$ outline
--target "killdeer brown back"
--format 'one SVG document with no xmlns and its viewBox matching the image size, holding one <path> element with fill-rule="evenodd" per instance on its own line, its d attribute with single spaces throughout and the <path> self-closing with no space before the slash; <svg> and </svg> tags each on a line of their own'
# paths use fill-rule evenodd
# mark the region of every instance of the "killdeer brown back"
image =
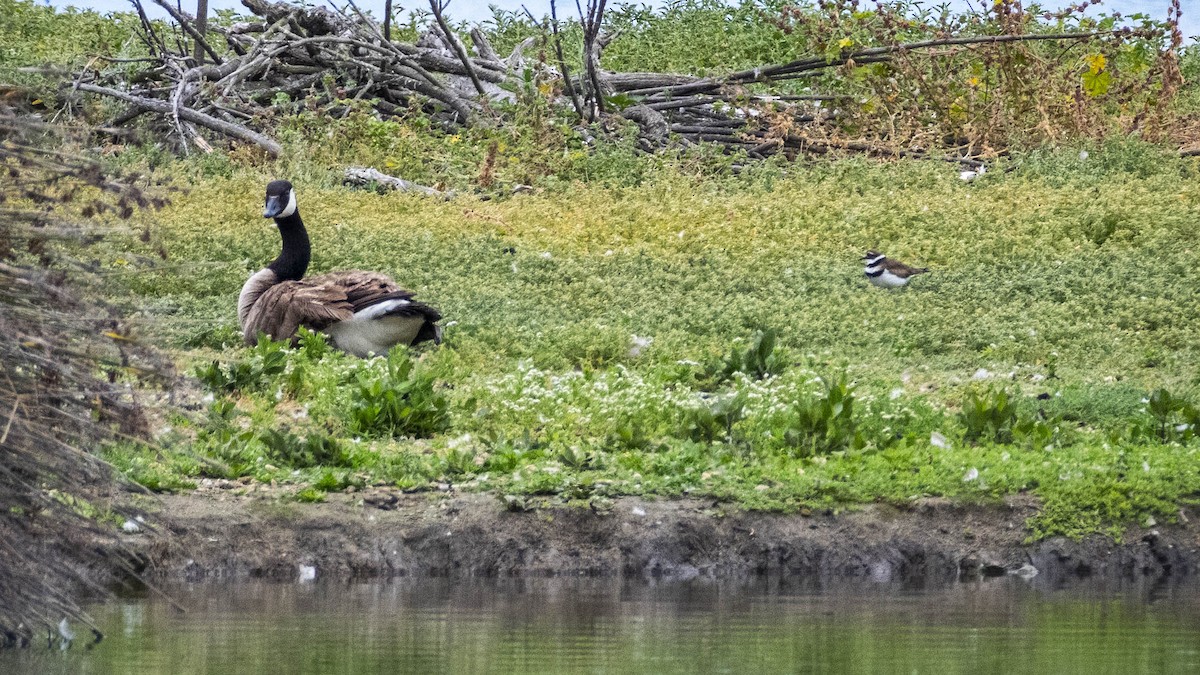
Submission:
<svg viewBox="0 0 1200 675">
<path fill-rule="evenodd" d="M 918 268 L 912 267 L 893 259 L 889 259 L 885 255 L 873 250 L 868 250 L 862 258 L 865 264 L 864 273 L 870 283 L 883 288 L 897 288 L 905 286 L 912 276 L 928 272 L 928 268 Z"/>
</svg>

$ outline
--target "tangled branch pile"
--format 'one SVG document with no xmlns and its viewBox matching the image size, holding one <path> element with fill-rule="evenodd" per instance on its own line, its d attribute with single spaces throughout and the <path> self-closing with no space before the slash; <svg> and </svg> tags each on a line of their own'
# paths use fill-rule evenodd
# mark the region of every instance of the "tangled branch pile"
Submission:
<svg viewBox="0 0 1200 675">
<path fill-rule="evenodd" d="M 109 577 L 116 568 L 131 569 L 131 562 L 116 544 L 116 527 L 133 513 L 121 507 L 120 490 L 107 464 L 89 452 L 101 441 L 119 435 L 141 437 L 147 432 L 145 416 L 118 380 L 132 370 L 164 372 L 163 366 L 128 340 L 121 320 L 106 308 L 78 297 L 72 280 L 80 268 L 67 251 L 87 238 L 103 234 L 86 221 L 102 211 L 121 218 L 153 202 L 128 183 L 109 180 L 95 163 L 45 148 L 50 128 L 13 116 L 0 107 L 0 168 L 6 175 L 0 195 L 0 324 L 6 328 L 0 334 L 0 646 L 27 644 L 39 631 L 58 626 L 63 619 L 85 624 L 98 632 L 73 599 L 80 587 L 97 588 L 97 580 Z"/>
<path fill-rule="evenodd" d="M 1110 22 L 1081 28 L 1034 17 L 1016 0 L 999 1 L 985 14 L 907 18 L 906 8 L 879 3 L 875 11 L 859 12 L 857 0 L 825 1 L 813 12 L 787 10 L 768 19 L 810 56 L 717 76 L 647 72 L 608 72 L 601 67 L 602 51 L 621 35 L 604 27 L 605 0 L 589 0 L 578 22 L 561 26 L 553 3 L 550 17 L 525 24 L 533 34 L 502 59 L 479 27 L 469 31 L 474 57 L 444 18 L 442 0 L 431 0 L 432 18 L 423 34 L 411 43 L 391 39 L 390 31 L 351 4 L 347 10 L 312 8 L 267 0 L 241 0 L 258 20 L 197 29 L 195 21 L 165 0 L 155 0 L 176 22 L 165 27 L 147 19 L 140 0 L 133 1 L 142 19 L 139 36 L 148 55 L 134 66 L 76 72 L 71 90 L 107 96 L 128 105 L 109 124 L 117 128 L 146 113 L 154 113 L 157 128 L 183 147 L 211 148 L 203 130 L 260 147 L 273 157 L 282 151 L 270 132 L 274 103 L 299 101 L 335 116 L 363 104 L 383 118 L 420 110 L 446 129 L 504 124 L 503 107 L 532 90 L 582 126 L 615 113 L 639 125 L 641 149 L 651 151 L 680 144 L 712 143 L 756 157 L 841 150 L 887 156 L 939 156 L 970 164 L 1004 153 L 1013 144 L 1051 142 L 1069 136 L 1097 136 L 1112 130 L 1153 134 L 1180 83 L 1178 6 L 1165 24 L 1121 28 Z M 566 46 L 578 38 L 578 54 Z"/>
</svg>

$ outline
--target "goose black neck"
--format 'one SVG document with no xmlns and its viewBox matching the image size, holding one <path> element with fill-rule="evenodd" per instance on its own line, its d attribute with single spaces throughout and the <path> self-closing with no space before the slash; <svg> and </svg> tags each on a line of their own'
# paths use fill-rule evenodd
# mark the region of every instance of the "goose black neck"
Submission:
<svg viewBox="0 0 1200 675">
<path fill-rule="evenodd" d="M 309 238 L 298 211 L 288 216 L 274 219 L 282 237 L 282 250 L 280 256 L 267 267 L 274 271 L 280 280 L 299 280 L 304 276 L 311 258 L 311 246 Z"/>
</svg>

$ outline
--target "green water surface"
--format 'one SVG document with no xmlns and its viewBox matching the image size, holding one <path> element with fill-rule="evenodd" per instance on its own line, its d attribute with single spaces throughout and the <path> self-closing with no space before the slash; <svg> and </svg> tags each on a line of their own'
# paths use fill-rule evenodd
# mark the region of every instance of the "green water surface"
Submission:
<svg viewBox="0 0 1200 675">
<path fill-rule="evenodd" d="M 207 584 L 169 587 L 169 593 L 188 610 L 182 614 L 158 596 L 137 593 L 91 609 L 91 613 L 108 637 L 89 648 L 77 642 L 66 650 L 36 648 L 0 654 L 0 673 L 392 673 L 396 672 L 649 673 L 1200 673 L 1200 594 L 1196 586 L 1090 585 L 1054 590 L 1035 582 L 1007 578 L 926 589 L 864 584 L 827 587 L 769 582 L 553 580 L 463 580 L 429 579 L 344 584 L 335 582 Z"/>
</svg>

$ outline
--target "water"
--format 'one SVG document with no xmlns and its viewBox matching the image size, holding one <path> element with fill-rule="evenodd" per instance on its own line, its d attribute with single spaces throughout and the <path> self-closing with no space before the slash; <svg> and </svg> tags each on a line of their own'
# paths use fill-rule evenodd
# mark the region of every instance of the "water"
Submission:
<svg viewBox="0 0 1200 675">
<path fill-rule="evenodd" d="M 65 652 L 38 648 L 0 654 L 0 673 L 161 673 L 580 672 L 611 673 L 781 672 L 946 673 L 1179 673 L 1200 671 L 1200 594 L 1197 587 L 1143 588 L 1080 587 L 1064 591 L 1043 590 L 1015 578 L 923 590 L 884 585 L 863 585 L 818 589 L 755 583 L 698 582 L 653 584 L 598 580 L 455 581 L 442 579 L 350 584 L 211 584 L 172 587 L 169 591 L 190 611 L 181 614 L 161 599 L 140 594 L 91 609 L 108 638 L 88 650 L 78 643 Z"/>
</svg>

